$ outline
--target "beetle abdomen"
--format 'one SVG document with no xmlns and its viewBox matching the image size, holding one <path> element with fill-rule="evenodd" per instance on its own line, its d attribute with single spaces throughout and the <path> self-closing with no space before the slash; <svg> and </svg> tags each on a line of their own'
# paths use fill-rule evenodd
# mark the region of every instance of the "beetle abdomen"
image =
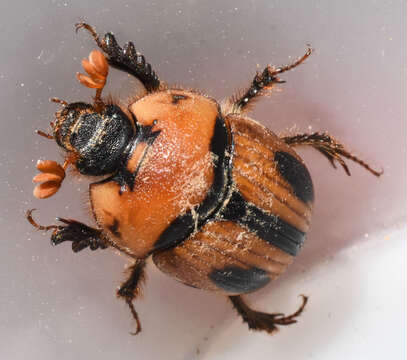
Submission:
<svg viewBox="0 0 407 360">
<path fill-rule="evenodd" d="M 266 285 L 269 281 L 278 277 L 292 261 L 294 257 L 261 239 L 248 229 L 232 221 L 211 221 L 201 228 L 201 230 L 176 247 L 153 255 L 153 259 L 158 268 L 162 271 L 169 274 L 184 283 L 198 288 L 230 294 L 236 294 L 252 292 Z"/>
</svg>

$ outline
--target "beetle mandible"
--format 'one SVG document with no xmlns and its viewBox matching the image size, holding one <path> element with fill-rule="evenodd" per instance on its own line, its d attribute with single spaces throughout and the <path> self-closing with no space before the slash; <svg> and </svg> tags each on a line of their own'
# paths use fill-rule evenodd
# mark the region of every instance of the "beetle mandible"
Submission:
<svg viewBox="0 0 407 360">
<path fill-rule="evenodd" d="M 78 74 L 77 78 L 83 85 L 97 90 L 93 104 L 81 102 L 70 103 L 54 98 L 62 107 L 51 124 L 53 134 L 37 131 L 40 135 L 55 140 L 67 153 L 63 167 L 54 161 L 38 161 L 37 168 L 42 172 L 32 179 L 38 184 L 33 193 L 38 198 L 50 197 L 59 189 L 69 165 L 83 175 L 104 176 L 103 180 L 91 184 L 89 190 L 91 208 L 97 224 L 96 229 L 74 220 L 59 218 L 60 225 L 41 226 L 32 219 L 32 210 L 26 214 L 30 224 L 41 230 L 53 230 L 51 240 L 54 245 L 71 240 L 74 253 L 88 247 L 92 250 L 114 247 L 133 259 L 128 278 L 118 289 L 117 295 L 127 303 L 137 324 L 136 333 L 140 332 L 141 325 L 133 303 L 141 291 L 147 257 L 151 257 L 160 270 L 187 285 L 224 294 L 228 297 L 239 314 L 251 329 L 274 332 L 279 325 L 295 324 L 308 299 L 303 294 L 301 307 L 291 315 L 270 314 L 253 310 L 242 300 L 242 295 L 258 290 L 283 273 L 302 247 L 310 223 L 314 194 L 312 180 L 306 167 L 293 148 L 302 145 L 311 146 L 325 156 L 335 168 L 335 160 L 350 174 L 344 159 L 352 160 L 377 176 L 381 174 L 346 150 L 344 146 L 326 133 L 300 134 L 281 138 L 246 115 L 254 101 L 282 81 L 279 75 L 302 64 L 311 54 L 311 48 L 299 59 L 286 66 L 269 66 L 255 76 L 247 90 L 224 101 L 222 105 L 207 96 L 194 91 L 171 87 L 161 81 L 143 55 L 136 51 L 132 41 L 120 48 L 112 32 L 100 38 L 91 25 L 80 23 L 75 28 L 88 30 L 101 50 L 95 50 L 81 63 L 88 75 Z M 125 106 L 101 98 L 110 66 L 136 77 L 144 86 L 145 92 Z"/>
</svg>

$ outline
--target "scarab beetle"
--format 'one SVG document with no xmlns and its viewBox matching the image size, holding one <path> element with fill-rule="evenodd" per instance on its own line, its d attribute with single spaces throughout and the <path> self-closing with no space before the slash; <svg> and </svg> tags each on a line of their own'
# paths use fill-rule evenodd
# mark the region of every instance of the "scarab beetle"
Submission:
<svg viewBox="0 0 407 360">
<path fill-rule="evenodd" d="M 332 165 L 337 160 L 349 176 L 345 158 L 354 161 L 377 176 L 381 174 L 346 150 L 344 146 L 325 133 L 302 134 L 286 137 L 279 137 L 246 115 L 254 100 L 282 81 L 278 76 L 302 63 L 311 53 L 311 49 L 290 65 L 276 67 L 267 66 L 262 73 L 257 73 L 246 91 L 220 103 L 198 92 L 171 87 L 160 81 L 152 67 L 130 42 L 121 48 L 110 32 L 101 39 L 91 26 L 82 22 L 75 27 L 88 30 L 101 50 L 95 50 L 81 63 L 88 75 L 78 74 L 78 80 L 87 87 L 96 89 L 94 103 L 55 101 L 63 105 L 52 125 L 52 135 L 38 130 L 39 135 L 52 139 L 67 153 L 63 167 L 54 161 L 39 161 L 37 167 L 42 173 L 33 178 L 38 184 L 33 193 L 38 198 L 48 197 L 56 192 L 65 176 L 65 170 L 69 165 L 83 175 L 102 176 L 102 180 L 92 183 L 89 189 L 91 208 L 97 224 L 96 229 L 76 221 L 59 218 L 61 225 L 39 226 L 28 211 L 27 219 L 40 230 L 53 230 L 51 240 L 54 245 L 71 240 L 74 253 L 88 247 L 93 250 L 115 247 L 133 259 L 129 278 L 118 288 L 117 295 L 126 301 L 137 323 L 136 334 L 142 329 L 133 301 L 140 293 L 147 258 L 151 256 L 155 264 L 160 270 L 187 285 L 224 294 L 228 297 L 249 328 L 273 333 L 279 325 L 293 324 L 308 300 L 304 295 L 301 307 L 291 315 L 269 314 L 253 310 L 243 300 L 241 295 L 258 290 L 280 275 L 292 261 L 302 247 L 310 223 L 314 194 L 312 180 L 306 167 L 293 148 L 302 145 L 311 146 L 328 158 Z M 135 77 L 145 86 L 145 92 L 124 106 L 101 97 L 110 65 Z"/>
</svg>

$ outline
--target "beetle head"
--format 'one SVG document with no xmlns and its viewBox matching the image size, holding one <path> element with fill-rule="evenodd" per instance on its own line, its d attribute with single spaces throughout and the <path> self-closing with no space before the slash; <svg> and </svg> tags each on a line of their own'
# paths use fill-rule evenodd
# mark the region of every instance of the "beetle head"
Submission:
<svg viewBox="0 0 407 360">
<path fill-rule="evenodd" d="M 134 129 L 129 119 L 117 105 L 107 105 L 101 112 L 96 112 L 92 105 L 80 102 L 68 104 L 61 110 L 56 113 L 56 120 L 53 127 L 53 133 L 56 143 L 69 153 L 75 158 L 75 165 L 79 172 L 84 175 L 104 175 L 112 173 L 116 170 L 125 149 L 134 134 Z"/>
</svg>

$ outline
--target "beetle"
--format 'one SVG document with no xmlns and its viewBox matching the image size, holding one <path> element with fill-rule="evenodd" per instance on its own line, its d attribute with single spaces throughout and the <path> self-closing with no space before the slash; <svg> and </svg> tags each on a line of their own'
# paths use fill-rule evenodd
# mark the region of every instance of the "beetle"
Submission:
<svg viewBox="0 0 407 360">
<path fill-rule="evenodd" d="M 51 125 L 52 134 L 37 131 L 40 135 L 56 141 L 66 154 L 63 166 L 54 161 L 38 161 L 37 168 L 42 172 L 34 177 L 36 198 L 46 198 L 57 192 L 65 176 L 68 165 L 84 176 L 102 176 L 102 180 L 90 184 L 89 191 L 91 209 L 97 224 L 97 229 L 71 219 L 57 218 L 62 224 L 46 226 L 39 225 L 32 217 L 32 210 L 28 211 L 27 217 L 31 224 L 41 230 L 52 230 L 51 241 L 55 246 L 69 240 L 75 253 L 88 247 L 92 250 L 114 247 L 133 259 L 128 278 L 118 289 L 117 296 L 127 303 L 137 324 L 136 333 L 140 332 L 141 324 L 133 302 L 141 292 L 147 258 L 151 257 L 160 270 L 186 285 L 223 294 L 227 297 L 249 328 L 274 333 L 279 325 L 295 324 L 308 299 L 302 294 L 302 305 L 292 315 L 270 314 L 254 310 L 244 302 L 242 295 L 258 290 L 283 273 L 302 248 L 310 223 L 314 197 L 313 183 L 304 162 L 293 149 L 299 145 L 311 146 L 325 156 L 335 168 L 336 160 L 350 176 L 345 159 L 356 162 L 378 177 L 381 173 L 353 155 L 339 142 L 327 133 L 317 133 L 280 137 L 246 115 L 254 102 L 277 84 L 283 83 L 279 75 L 298 66 L 311 55 L 311 47 L 299 59 L 286 66 L 268 66 L 254 77 L 247 90 L 226 100 L 222 104 L 199 92 L 169 86 L 161 81 L 143 55 L 137 52 L 132 42 L 119 46 L 113 34 L 108 32 L 101 39 L 93 27 L 85 23 L 78 23 L 75 30 L 83 28 L 90 33 L 98 46 L 82 64 L 88 75 L 76 74 L 80 83 L 97 91 L 93 104 L 52 99 L 62 106 Z M 144 86 L 145 92 L 124 105 L 103 99 L 101 95 L 111 66 L 137 78 Z"/>
</svg>

